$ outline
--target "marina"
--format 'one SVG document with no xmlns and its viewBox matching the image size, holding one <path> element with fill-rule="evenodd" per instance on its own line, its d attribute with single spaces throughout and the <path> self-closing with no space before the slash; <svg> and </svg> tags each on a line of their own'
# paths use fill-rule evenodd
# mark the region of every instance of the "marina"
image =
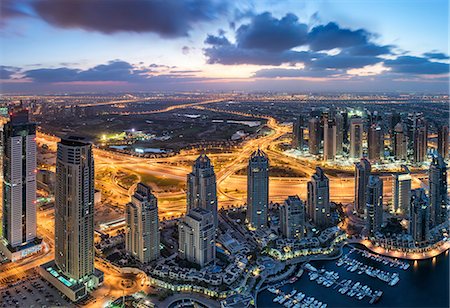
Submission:
<svg viewBox="0 0 450 308">
<path fill-rule="evenodd" d="M 339 280 L 339 273 L 332 271 L 327 271 L 323 268 L 319 270 L 312 266 L 312 265 L 308 263 L 304 265 L 308 272 L 309 278 L 311 281 L 315 281 L 318 285 L 322 285 L 326 287 L 330 287 L 333 286 L 333 290 L 339 288 L 338 291 L 340 294 L 349 296 L 354 298 L 360 300 L 364 299 L 365 297 L 369 298 L 369 303 L 372 304 L 379 300 L 383 293 L 382 291 L 373 291 L 368 285 L 364 285 L 360 282 L 354 282 L 349 279 Z"/>
<path fill-rule="evenodd" d="M 391 267 L 394 267 L 399 268 L 403 270 L 407 270 L 410 266 L 411 265 L 407 262 L 376 254 L 370 252 L 366 250 L 360 249 L 356 247 L 353 247 L 349 254 L 353 252 L 359 253 L 361 255 L 366 258 L 382 263 Z"/>
<path fill-rule="evenodd" d="M 268 288 L 269 292 L 277 295 L 273 300 L 273 302 L 282 305 L 287 308 L 326 308 L 328 305 L 320 301 L 311 296 L 308 296 L 304 293 L 295 289 L 293 289 L 290 293 L 286 294 L 280 290 L 273 288 Z"/>
<path fill-rule="evenodd" d="M 347 255 L 364 264 L 386 272 L 391 272 L 402 264 L 408 267 L 398 270 L 399 282 L 392 286 L 378 278 L 360 274 L 356 271 L 352 272 L 346 270 L 344 266 L 337 266 L 338 259 L 333 260 L 313 261 L 308 262 L 316 269 L 325 269 L 324 273 L 329 272 L 327 280 L 336 281 L 328 288 L 323 282 L 319 285 L 316 280 L 311 280 L 308 268 L 303 266 L 304 273 L 293 283 L 289 283 L 287 279 L 285 284 L 277 283 L 276 288 L 287 295 L 294 289 L 298 290 L 309 296 L 319 300 L 331 307 L 368 307 L 372 298 L 366 296 L 359 301 L 358 293 L 367 293 L 369 287 L 373 295 L 378 295 L 379 299 L 373 301 L 373 306 L 430 307 L 449 307 L 448 297 L 441 295 L 447 293 L 449 286 L 447 277 L 449 269 L 448 252 L 431 259 L 416 261 L 399 260 L 398 265 L 390 265 L 389 260 L 372 258 L 357 250 L 353 250 L 353 245 L 348 245 L 343 248 L 343 255 Z M 266 289 L 258 294 L 257 307 L 283 307 L 285 306 L 272 300 L 280 294 L 273 294 Z M 364 250 L 363 246 L 355 246 Z M 407 294 L 407 296 L 399 296 L 399 294 Z M 388 261 L 387 265 L 382 261 Z M 383 293 L 377 294 L 378 290 Z"/>
</svg>

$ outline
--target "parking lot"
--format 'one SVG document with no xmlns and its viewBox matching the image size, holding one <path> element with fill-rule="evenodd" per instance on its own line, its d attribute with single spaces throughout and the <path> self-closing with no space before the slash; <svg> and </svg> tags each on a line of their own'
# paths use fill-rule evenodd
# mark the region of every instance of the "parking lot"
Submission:
<svg viewBox="0 0 450 308">
<path fill-rule="evenodd" d="M 18 282 L 6 286 L 0 290 L 0 307 L 50 307 L 54 306 L 69 307 L 76 307 L 63 297 L 54 287 L 50 285 L 44 280 L 33 270 L 27 278 Z"/>
</svg>

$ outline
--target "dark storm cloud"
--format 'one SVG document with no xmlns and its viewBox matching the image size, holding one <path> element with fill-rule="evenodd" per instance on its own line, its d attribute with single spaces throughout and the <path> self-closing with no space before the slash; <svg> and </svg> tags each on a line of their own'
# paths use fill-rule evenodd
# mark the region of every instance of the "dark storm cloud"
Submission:
<svg viewBox="0 0 450 308">
<path fill-rule="evenodd" d="M 385 66 L 391 68 L 391 72 L 397 73 L 410 74 L 416 74 L 420 75 L 429 74 L 442 74 L 449 73 L 449 63 L 435 62 L 429 61 L 429 58 L 410 56 L 401 56 L 393 60 L 385 60 L 384 63 Z"/>
<path fill-rule="evenodd" d="M 111 61 L 106 64 L 98 65 L 92 68 L 86 70 L 82 70 L 63 67 L 61 68 L 46 68 L 30 70 L 23 72 L 25 78 L 30 78 L 36 82 L 45 83 L 63 82 L 86 81 L 123 81 L 132 82 L 145 80 L 145 78 L 138 73 L 145 72 L 141 70 L 134 70 L 133 66 L 127 62 L 115 60 L 117 61 Z"/>
<path fill-rule="evenodd" d="M 394 46 L 386 45 L 378 45 L 369 41 L 372 36 L 367 30 L 360 29 L 355 31 L 341 28 L 335 23 L 330 23 L 326 25 L 315 26 L 309 33 L 306 24 L 300 23 L 294 14 L 288 14 L 279 19 L 266 12 L 252 17 L 249 22 L 240 26 L 235 32 L 236 43 L 232 44 L 228 38 L 222 33 L 218 36 L 208 35 L 204 43 L 213 46 L 203 49 L 209 63 L 218 63 L 228 65 L 244 64 L 273 65 L 303 63 L 311 69 L 321 69 L 336 68 L 340 69 L 351 68 L 358 68 L 368 65 L 375 64 L 383 60 L 377 56 L 393 54 L 391 50 Z M 342 51 L 337 55 L 328 55 L 322 51 L 330 50 L 338 47 Z M 296 47 L 310 48 L 303 51 L 296 51 Z"/>
<path fill-rule="evenodd" d="M 307 39 L 307 25 L 298 22 L 298 18 L 293 14 L 288 14 L 280 19 L 274 18 L 270 13 L 267 12 L 253 17 L 250 23 L 242 25 L 236 30 L 236 39 L 238 47 L 248 49 L 258 49 L 277 52 L 287 50 L 297 46 L 304 45 Z"/>
<path fill-rule="evenodd" d="M 447 55 L 443 53 L 439 52 L 427 52 L 422 55 L 428 58 L 431 59 L 443 60 L 450 59 L 450 57 Z"/>
<path fill-rule="evenodd" d="M 308 37 L 308 41 L 310 49 L 315 51 L 326 50 L 330 50 L 336 48 L 342 48 L 367 44 L 371 36 L 371 34 L 365 30 L 361 29 L 353 31 L 354 30 L 340 28 L 338 24 L 333 22 L 331 22 L 326 25 L 320 25 L 315 27 L 309 32 Z"/>
<path fill-rule="evenodd" d="M 178 37 L 187 36 L 194 23 L 213 20 L 222 12 L 226 11 L 227 7 L 226 1 L 218 0 L 186 0 L 182 1 L 174 0 L 138 0 L 134 1 L 112 0 L 37 0 L 31 4 L 39 16 L 52 25 L 64 28 L 79 28 L 90 31 L 96 31 L 104 33 L 112 33 L 125 31 L 130 32 L 152 32 L 164 37 Z"/>
</svg>

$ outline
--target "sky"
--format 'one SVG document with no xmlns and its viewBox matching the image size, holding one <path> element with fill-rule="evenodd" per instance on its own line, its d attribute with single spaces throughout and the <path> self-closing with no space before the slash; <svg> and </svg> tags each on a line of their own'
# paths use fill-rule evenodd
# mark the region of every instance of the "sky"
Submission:
<svg viewBox="0 0 450 308">
<path fill-rule="evenodd" d="M 408 92 L 449 93 L 449 0 L 297 0 L 293 1 L 157 0 L 0 0 L 0 93 L 37 93 L 168 91 L 232 91 L 327 92 Z"/>
</svg>

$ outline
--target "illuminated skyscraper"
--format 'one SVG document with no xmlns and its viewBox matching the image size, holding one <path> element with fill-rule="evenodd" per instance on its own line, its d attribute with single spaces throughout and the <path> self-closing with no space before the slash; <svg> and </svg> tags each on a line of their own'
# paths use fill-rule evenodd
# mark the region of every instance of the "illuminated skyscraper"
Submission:
<svg viewBox="0 0 450 308">
<path fill-rule="evenodd" d="M 344 119 L 343 115 L 339 112 L 337 112 L 334 117 L 336 125 L 336 155 L 342 155 L 343 153 L 344 131 L 345 129 L 344 123 Z"/>
<path fill-rule="evenodd" d="M 320 119 L 317 117 L 313 117 L 309 120 L 308 125 L 309 135 L 308 139 L 309 153 L 315 155 L 319 154 L 321 140 L 321 136 Z"/>
<path fill-rule="evenodd" d="M 424 162 L 427 157 L 427 148 L 428 136 L 427 123 L 423 117 L 418 117 L 420 118 L 416 118 L 413 134 L 413 144 L 414 158 L 414 162 L 419 163 Z"/>
<path fill-rule="evenodd" d="M 36 144 L 36 124 L 29 122 L 28 110 L 24 109 L 16 109 L 11 112 L 9 122 L 4 125 L 3 132 L 3 151 L 2 155 L 3 161 L 3 205 L 2 228 L 3 232 L 0 246 L 6 257 L 12 261 L 18 260 L 41 249 L 41 240 L 37 238 L 36 233 Z"/>
<path fill-rule="evenodd" d="M 336 156 L 337 152 L 337 131 L 336 122 L 333 120 L 325 120 L 324 125 L 324 138 L 323 159 L 326 160 L 334 160 Z"/>
<path fill-rule="evenodd" d="M 447 166 L 441 156 L 437 157 L 433 157 L 433 159 L 429 169 L 429 196 L 430 206 L 431 220 L 434 225 L 438 225 L 448 220 L 448 200 L 447 177 Z"/>
<path fill-rule="evenodd" d="M 326 176 L 321 168 L 317 166 L 316 171 L 312 176 L 311 179 L 308 183 L 307 189 L 308 201 L 307 208 L 310 219 L 312 219 L 313 223 L 321 227 L 325 227 L 329 225 L 331 216 L 330 211 L 329 188 L 329 180 Z"/>
<path fill-rule="evenodd" d="M 42 265 L 40 269 L 42 275 L 51 283 L 73 301 L 77 301 L 87 295 L 89 291 L 103 282 L 103 273 L 94 268 L 95 253 L 94 248 L 94 162 L 92 150 L 92 144 L 84 140 L 84 138 L 71 136 L 60 140 L 57 146 L 55 202 L 55 260 Z"/>
<path fill-rule="evenodd" d="M 411 177 L 409 173 L 393 174 L 392 185 L 392 205 L 395 212 L 404 214 L 408 216 L 409 214 L 410 199 L 411 193 Z"/>
<path fill-rule="evenodd" d="M 381 159 L 384 148 L 383 132 L 381 127 L 377 124 L 373 124 L 369 127 L 368 136 L 368 157 L 371 162 L 379 162 Z"/>
<path fill-rule="evenodd" d="M 305 143 L 304 131 L 305 127 L 305 121 L 303 116 L 298 116 L 298 118 L 294 121 L 293 126 L 293 127 L 292 147 L 301 149 L 304 147 Z"/>
<path fill-rule="evenodd" d="M 295 238 L 299 239 L 303 237 L 305 233 L 305 225 L 306 219 L 305 206 L 302 200 L 297 196 L 289 196 L 281 207 L 279 211 L 280 215 L 280 229 L 282 234 L 287 238 Z"/>
<path fill-rule="evenodd" d="M 217 228 L 217 210 L 218 204 L 217 199 L 216 178 L 213 166 L 210 160 L 205 154 L 201 154 L 195 161 L 191 173 L 187 175 L 187 212 L 198 207 L 211 211 L 214 219 L 214 224 Z"/>
<path fill-rule="evenodd" d="M 363 122 L 361 118 L 359 117 L 358 117 L 351 118 L 350 123 L 350 158 L 355 159 L 360 159 L 363 155 L 363 148 L 362 144 L 363 140 Z"/>
<path fill-rule="evenodd" d="M 395 159 L 400 160 L 406 160 L 408 152 L 407 154 L 408 143 L 409 143 L 405 125 L 399 121 L 394 128 L 393 133 L 393 141 L 392 139 L 393 145 L 392 143 L 393 152 Z"/>
<path fill-rule="evenodd" d="M 448 158 L 449 142 L 449 126 L 445 125 L 438 128 L 438 153 L 444 160 Z"/>
<path fill-rule="evenodd" d="M 214 228 L 212 213 L 208 210 L 198 207 L 193 209 L 183 218 L 179 224 L 179 251 L 180 257 L 186 260 L 197 264 L 202 267 L 213 262 L 214 263 L 216 250 L 215 245 L 215 226 Z"/>
<path fill-rule="evenodd" d="M 371 167 L 370 163 L 367 159 L 363 158 L 359 162 L 355 164 L 355 209 L 358 213 L 363 214 L 365 209 L 366 203 L 366 198 L 367 188 L 369 177 L 371 173 Z"/>
<path fill-rule="evenodd" d="M 142 263 L 146 263 L 157 259 L 160 254 L 160 237 L 157 199 L 152 193 L 150 187 L 142 183 L 138 183 L 135 191 L 131 198 L 131 202 L 126 205 L 126 223 L 127 227 L 126 238 L 126 250 L 138 259 Z"/>
<path fill-rule="evenodd" d="M 247 170 L 247 208 L 246 221 L 251 227 L 256 229 L 266 227 L 267 223 L 267 214 L 269 202 L 269 161 L 267 155 L 259 149 L 257 151 L 253 152 L 249 160 Z"/>
<path fill-rule="evenodd" d="M 383 183 L 381 179 L 377 176 L 370 176 L 367 187 L 366 219 L 368 233 L 372 235 L 381 230 L 381 228 L 383 221 Z"/>
<path fill-rule="evenodd" d="M 428 240 L 430 236 L 430 231 L 429 227 L 430 221 L 430 211 L 429 200 L 425 193 L 424 189 L 416 189 L 411 191 L 410 212 L 410 218 L 409 231 L 411 235 L 417 244 L 424 242 Z"/>
</svg>

